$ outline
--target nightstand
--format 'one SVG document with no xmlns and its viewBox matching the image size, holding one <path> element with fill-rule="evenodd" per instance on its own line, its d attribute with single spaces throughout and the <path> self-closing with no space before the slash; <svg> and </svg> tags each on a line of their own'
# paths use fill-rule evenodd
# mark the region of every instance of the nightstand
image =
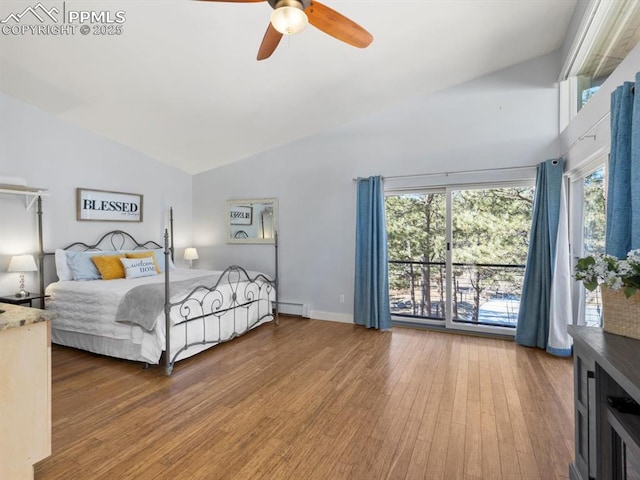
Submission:
<svg viewBox="0 0 640 480">
<path fill-rule="evenodd" d="M 27 304 L 28 302 L 30 308 L 32 305 L 32 300 L 43 300 L 49 297 L 49 295 L 30 293 L 24 297 L 16 297 L 15 294 L 11 295 L 4 296 L 0 296 L 0 303 L 5 303 L 17 305 Z"/>
</svg>

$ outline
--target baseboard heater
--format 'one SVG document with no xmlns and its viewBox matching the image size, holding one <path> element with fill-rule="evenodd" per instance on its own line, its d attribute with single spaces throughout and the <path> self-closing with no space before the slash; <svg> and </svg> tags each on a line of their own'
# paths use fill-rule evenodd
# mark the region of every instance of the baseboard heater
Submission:
<svg viewBox="0 0 640 480">
<path fill-rule="evenodd" d="M 305 318 L 311 318 L 309 313 L 310 309 L 308 304 L 298 303 L 299 302 L 278 301 L 279 312 L 281 313 L 291 315 L 301 316 Z"/>
</svg>

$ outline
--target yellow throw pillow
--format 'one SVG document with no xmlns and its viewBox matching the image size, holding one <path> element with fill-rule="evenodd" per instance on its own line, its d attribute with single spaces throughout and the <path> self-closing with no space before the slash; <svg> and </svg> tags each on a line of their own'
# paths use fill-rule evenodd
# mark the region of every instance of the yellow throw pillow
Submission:
<svg viewBox="0 0 640 480">
<path fill-rule="evenodd" d="M 112 279 L 125 278 L 125 271 L 120 259 L 125 257 L 124 253 L 117 255 L 94 256 L 91 258 L 100 273 L 103 280 L 108 280 Z"/>
<path fill-rule="evenodd" d="M 140 252 L 126 253 L 126 258 L 143 258 L 152 257 L 156 271 L 158 274 L 162 272 L 161 271 L 157 263 L 155 255 L 153 251 L 142 251 Z"/>
</svg>

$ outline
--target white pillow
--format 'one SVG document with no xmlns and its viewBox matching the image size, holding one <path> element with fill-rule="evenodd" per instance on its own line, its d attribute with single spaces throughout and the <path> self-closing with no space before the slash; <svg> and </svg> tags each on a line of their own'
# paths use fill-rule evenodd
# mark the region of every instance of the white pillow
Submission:
<svg viewBox="0 0 640 480">
<path fill-rule="evenodd" d="M 126 258 L 119 259 L 122 263 L 125 270 L 125 275 L 127 279 L 158 275 L 157 274 L 153 257 L 145 257 L 141 258 L 134 258 L 130 259 Z"/>
<path fill-rule="evenodd" d="M 58 277 L 60 281 L 66 281 L 73 280 L 73 277 L 71 271 L 67 262 L 66 251 L 61 249 L 55 249 L 55 260 L 56 272 Z"/>
</svg>

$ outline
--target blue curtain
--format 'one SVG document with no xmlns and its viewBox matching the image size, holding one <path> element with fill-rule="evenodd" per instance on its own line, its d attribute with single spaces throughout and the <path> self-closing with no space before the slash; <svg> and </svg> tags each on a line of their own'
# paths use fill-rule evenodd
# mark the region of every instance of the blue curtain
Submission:
<svg viewBox="0 0 640 480">
<path fill-rule="evenodd" d="M 387 244 L 382 177 L 376 176 L 365 179 L 359 178 L 357 182 L 356 246 L 355 284 L 354 305 L 354 323 L 368 327 L 366 328 L 385 329 L 391 328 L 391 319 L 388 288 Z"/>
<path fill-rule="evenodd" d="M 640 73 L 637 73 L 635 82 L 626 82 L 614 91 L 611 98 L 611 146 L 608 174 L 607 212 L 605 252 L 623 259 L 630 250 L 640 248 L 640 89 Z"/>
<path fill-rule="evenodd" d="M 554 302 L 553 289 L 557 266 L 558 234 L 561 218 L 561 208 L 564 204 L 563 199 L 563 159 L 543 161 L 537 168 L 536 187 L 530 241 L 515 338 L 517 343 L 527 346 L 536 346 L 558 355 L 570 355 L 570 345 L 556 346 L 549 346 L 550 324 Z M 568 239 L 562 238 L 562 252 L 567 251 Z M 563 330 L 551 324 L 551 331 Z M 568 262 L 562 262 L 563 268 L 568 269 Z M 567 272 L 563 271 L 561 276 L 566 277 Z M 569 299 L 561 299 L 566 303 Z M 562 320 L 568 322 L 568 318 Z"/>
</svg>

